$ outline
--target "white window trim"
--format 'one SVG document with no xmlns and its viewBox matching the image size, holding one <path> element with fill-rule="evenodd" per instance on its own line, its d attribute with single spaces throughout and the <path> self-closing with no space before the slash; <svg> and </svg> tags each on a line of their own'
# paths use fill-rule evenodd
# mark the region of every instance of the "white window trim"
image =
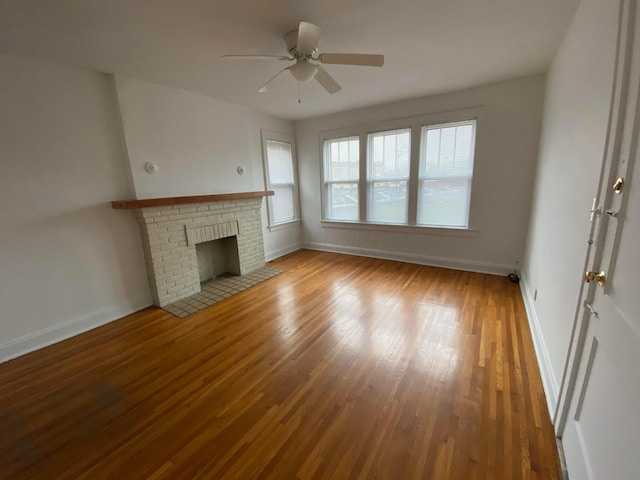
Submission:
<svg viewBox="0 0 640 480">
<path fill-rule="evenodd" d="M 355 228 L 370 230 L 381 230 L 381 227 L 388 227 L 389 231 L 410 231 L 427 234 L 444 234 L 441 232 L 450 232 L 455 236 L 467 236 L 459 233 L 469 232 L 474 236 L 479 232 L 474 227 L 474 195 L 476 179 L 476 167 L 482 160 L 481 149 L 482 129 L 484 125 L 485 106 L 475 106 L 462 109 L 359 125 L 320 132 L 319 137 L 320 163 L 321 221 L 322 227 L 335 228 Z M 423 126 L 457 122 L 475 119 L 474 172 L 472 177 L 469 207 L 468 227 L 417 225 L 419 169 L 421 150 L 421 132 Z M 408 224 L 381 224 L 365 221 L 368 206 L 367 173 L 368 136 L 371 134 L 404 129 L 411 129 L 411 148 L 408 202 Z M 361 168 L 359 181 L 360 201 L 360 221 L 343 221 L 326 218 L 326 207 L 327 195 L 325 191 L 324 160 L 324 151 L 325 141 L 346 137 L 358 137 L 360 145 L 360 162 Z"/>
<path fill-rule="evenodd" d="M 271 232 L 273 232 L 283 230 L 294 227 L 301 223 L 301 219 L 297 218 L 299 219 L 290 220 L 285 222 L 278 223 L 273 225 L 268 225 L 267 229 Z"/>
<path fill-rule="evenodd" d="M 405 233 L 407 232 L 442 236 L 461 237 L 477 237 L 479 234 L 479 230 L 460 227 L 443 227 L 412 225 L 386 223 L 364 222 L 356 222 L 333 220 L 321 220 L 321 228 L 350 229 L 376 231 L 401 232 Z"/>
<path fill-rule="evenodd" d="M 298 170 L 295 139 L 293 135 L 284 133 L 266 130 L 261 130 L 261 137 L 263 161 L 264 182 L 266 190 L 272 190 L 272 186 L 277 185 L 270 183 L 270 179 L 267 152 L 267 141 L 269 140 L 291 144 L 291 148 L 293 168 L 293 206 L 294 218 L 289 220 L 278 222 L 273 221 L 273 209 L 272 204 L 273 200 L 273 196 L 268 196 L 266 204 L 267 210 L 267 228 L 271 231 L 277 231 L 295 224 L 299 224 L 301 220 L 300 213 L 299 191 Z"/>
</svg>

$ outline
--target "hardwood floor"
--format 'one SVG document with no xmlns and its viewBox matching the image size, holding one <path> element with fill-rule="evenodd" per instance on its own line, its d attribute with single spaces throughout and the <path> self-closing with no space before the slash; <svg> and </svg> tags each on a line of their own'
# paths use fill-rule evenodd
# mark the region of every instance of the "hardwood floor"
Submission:
<svg viewBox="0 0 640 480">
<path fill-rule="evenodd" d="M 519 289 L 505 278 L 366 258 L 302 250 L 271 263 L 283 273 L 221 303 L 181 320 L 153 307 L 74 338 L 0 365 L 0 478 L 149 479 L 233 478 L 242 479 L 534 479 L 559 478 L 555 443 Z"/>
</svg>

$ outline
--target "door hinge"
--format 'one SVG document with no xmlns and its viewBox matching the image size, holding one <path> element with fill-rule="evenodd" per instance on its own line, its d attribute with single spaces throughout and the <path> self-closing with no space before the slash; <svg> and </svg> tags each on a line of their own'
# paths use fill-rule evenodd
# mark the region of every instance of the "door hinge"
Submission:
<svg viewBox="0 0 640 480">
<path fill-rule="evenodd" d="M 590 221 L 593 222 L 594 220 L 595 215 L 600 215 L 602 211 L 600 207 L 597 206 L 597 199 L 598 198 L 594 197 L 592 202 L 592 206 L 590 210 Z"/>
</svg>

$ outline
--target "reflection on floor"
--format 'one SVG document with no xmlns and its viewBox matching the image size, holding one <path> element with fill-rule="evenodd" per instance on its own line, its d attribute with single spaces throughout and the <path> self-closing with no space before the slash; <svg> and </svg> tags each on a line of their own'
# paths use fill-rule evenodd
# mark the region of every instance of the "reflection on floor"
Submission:
<svg viewBox="0 0 640 480">
<path fill-rule="evenodd" d="M 559 480 L 558 453 L 520 288 L 504 277 L 302 249 L 268 263 L 284 273 L 181 320 L 155 306 L 0 365 L 0 479 L 142 479 L 169 480 L 209 479 L 526 480 Z"/>
<path fill-rule="evenodd" d="M 282 270 L 268 267 L 264 267 L 242 276 L 225 275 L 217 277 L 215 280 L 210 280 L 201 284 L 201 292 L 163 307 L 163 309 L 180 318 L 184 318 L 203 309 L 215 304 L 279 274 Z"/>
</svg>

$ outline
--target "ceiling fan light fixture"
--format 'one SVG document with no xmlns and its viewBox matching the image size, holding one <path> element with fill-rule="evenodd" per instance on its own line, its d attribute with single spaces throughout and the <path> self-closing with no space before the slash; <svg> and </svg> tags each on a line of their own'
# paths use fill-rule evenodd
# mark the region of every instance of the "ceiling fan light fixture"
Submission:
<svg viewBox="0 0 640 480">
<path fill-rule="evenodd" d="M 307 62 L 300 62 L 290 67 L 289 70 L 294 78 L 300 82 L 307 82 L 312 80 L 315 76 L 318 70 L 317 66 Z"/>
</svg>

